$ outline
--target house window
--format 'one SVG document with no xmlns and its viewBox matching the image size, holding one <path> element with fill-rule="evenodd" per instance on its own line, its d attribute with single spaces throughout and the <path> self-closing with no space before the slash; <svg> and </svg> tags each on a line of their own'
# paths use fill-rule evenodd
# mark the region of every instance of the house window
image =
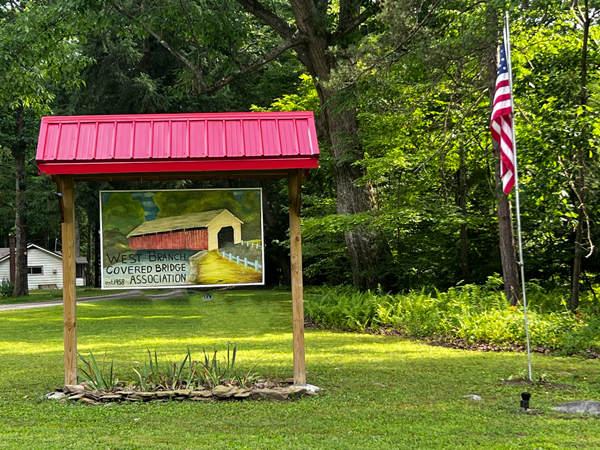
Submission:
<svg viewBox="0 0 600 450">
<path fill-rule="evenodd" d="M 43 275 L 43 266 L 32 266 L 34 267 L 29 267 L 27 268 L 27 272 L 28 274 L 39 275 Z"/>
</svg>

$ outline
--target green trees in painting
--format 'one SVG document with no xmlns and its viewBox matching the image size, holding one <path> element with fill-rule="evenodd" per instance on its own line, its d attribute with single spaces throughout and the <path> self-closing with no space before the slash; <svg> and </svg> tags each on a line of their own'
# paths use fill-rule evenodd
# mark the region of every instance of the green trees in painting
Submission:
<svg viewBox="0 0 600 450">
<path fill-rule="evenodd" d="M 104 256 L 104 266 L 108 265 L 110 260 L 120 253 L 129 250 L 127 235 L 133 230 L 145 221 L 145 217 L 144 210 L 140 201 L 134 199 L 130 192 L 118 192 L 110 193 L 104 192 L 101 199 L 102 205 L 102 217 L 103 247 L 106 254 Z"/>
<path fill-rule="evenodd" d="M 227 209 L 242 221 L 242 240 L 261 239 L 261 215 L 260 190 L 241 190 L 237 191 L 227 190 L 211 190 L 209 191 L 162 191 L 155 194 L 153 199 L 159 209 L 157 218 L 176 216 L 219 209 Z"/>
</svg>

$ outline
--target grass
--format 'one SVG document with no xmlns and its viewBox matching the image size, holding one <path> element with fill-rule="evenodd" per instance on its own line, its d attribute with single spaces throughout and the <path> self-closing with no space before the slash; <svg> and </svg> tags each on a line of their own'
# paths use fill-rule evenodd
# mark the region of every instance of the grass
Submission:
<svg viewBox="0 0 600 450">
<path fill-rule="evenodd" d="M 48 301 L 61 300 L 62 298 L 62 289 L 36 289 L 28 291 L 30 296 L 13 298 L 14 297 L 0 298 L 0 305 L 19 303 L 31 303 Z M 77 297 L 87 297 L 110 294 L 122 292 L 126 292 L 128 290 L 119 290 L 103 291 L 98 288 L 84 287 L 76 287 L 76 293 Z"/>
<path fill-rule="evenodd" d="M 573 384 L 577 390 L 562 390 L 539 386 L 529 387 L 537 414 L 526 414 L 517 407 L 522 387 L 504 385 L 499 379 L 525 375 L 526 355 L 514 353 L 480 353 L 436 347 L 395 337 L 308 329 L 306 333 L 307 381 L 325 389 L 321 397 L 286 403 L 254 402 L 129 404 L 91 407 L 44 400 L 42 395 L 63 382 L 61 306 L 22 311 L 0 311 L 0 449 L 194 449 L 198 448 L 273 449 L 372 449 L 390 448 L 423 449 L 529 449 L 600 448 L 600 418 L 559 415 L 550 408 L 558 404 L 577 399 L 600 400 L 600 362 L 591 360 L 533 355 L 534 371 L 552 381 Z M 256 370 L 266 376 L 283 378 L 292 376 L 291 300 L 288 291 L 213 291 L 214 299 L 204 303 L 201 294 L 192 295 L 189 301 L 114 300 L 78 305 L 79 352 L 115 360 L 115 371 L 119 378 L 134 380 L 133 361 L 145 358 L 147 348 L 156 349 L 163 359 L 182 360 L 189 346 L 195 359 L 200 359 L 202 347 L 225 350 L 228 341 L 237 343 L 240 372 L 259 362 Z M 484 397 L 480 403 L 462 397 L 470 393 Z"/>
</svg>

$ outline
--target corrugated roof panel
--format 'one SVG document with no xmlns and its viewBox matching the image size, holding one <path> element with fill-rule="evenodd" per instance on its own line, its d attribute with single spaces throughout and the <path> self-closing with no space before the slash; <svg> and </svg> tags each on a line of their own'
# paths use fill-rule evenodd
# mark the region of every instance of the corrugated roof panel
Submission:
<svg viewBox="0 0 600 450">
<path fill-rule="evenodd" d="M 171 131 L 170 135 L 171 143 L 171 158 L 184 158 L 189 155 L 188 132 L 187 121 L 172 121 L 171 124 Z"/>
<path fill-rule="evenodd" d="M 113 170 L 119 173 L 151 173 L 168 171 L 269 170 L 280 170 L 318 167 L 318 147 L 312 112 L 263 112 L 259 113 L 213 113 L 100 116 L 43 117 L 36 157 L 40 170 L 50 174 L 111 174 Z M 172 161 L 174 165 L 165 166 L 166 161 Z"/>
<path fill-rule="evenodd" d="M 65 151 L 59 153 L 56 159 L 67 160 L 74 160 L 76 148 L 77 140 L 78 123 L 66 123 L 62 125 L 60 133 L 58 145 L 59 149 L 64 147 Z"/>
<path fill-rule="evenodd" d="M 52 124 L 47 126 L 46 133 L 46 137 L 44 145 L 46 145 L 42 149 L 42 159 L 50 161 L 56 159 L 56 155 L 58 150 L 58 137 L 61 126 L 60 124 Z"/>
<path fill-rule="evenodd" d="M 208 120 L 207 123 L 208 140 L 207 141 L 207 149 L 208 157 L 215 158 L 226 156 L 225 154 L 223 126 L 223 120 Z"/>
<path fill-rule="evenodd" d="M 206 121 L 202 120 L 195 120 L 190 122 L 190 147 L 189 158 L 203 158 L 207 156 L 206 147 Z"/>
<path fill-rule="evenodd" d="M 309 125 L 308 120 L 296 120 L 295 122 L 296 126 L 298 143 L 299 147 L 299 155 L 313 155 L 312 151 L 310 139 L 310 129 Z"/>
<path fill-rule="evenodd" d="M 132 158 L 137 159 L 146 159 L 150 157 L 151 122 L 147 121 L 140 121 L 135 123 L 134 129 L 133 150 L 132 154 Z"/>
<path fill-rule="evenodd" d="M 116 122 L 116 138 L 115 143 L 116 143 L 113 156 L 114 158 L 119 160 L 124 159 L 130 159 L 132 155 L 133 122 Z"/>
<path fill-rule="evenodd" d="M 294 122 L 294 120 L 280 119 L 278 121 L 279 132 L 281 147 L 282 155 L 286 155 L 289 156 L 294 155 L 298 155 L 298 144 L 296 132 Z"/>
<path fill-rule="evenodd" d="M 258 120 L 244 120 L 242 128 L 243 132 L 243 145 L 246 157 L 254 157 L 262 155 L 262 147 L 260 129 Z"/>
<path fill-rule="evenodd" d="M 98 134 L 96 144 L 95 160 L 107 160 L 112 158 L 112 154 L 114 139 L 114 133 L 115 127 L 113 122 L 106 122 L 104 123 L 99 123 L 98 128 Z"/>
<path fill-rule="evenodd" d="M 153 124 L 153 139 L 152 158 L 157 159 L 165 159 L 171 157 L 170 146 L 170 121 L 154 121 Z"/>
<path fill-rule="evenodd" d="M 277 120 L 264 119 L 260 121 L 261 133 L 263 145 L 263 154 L 266 156 L 276 156 L 281 155 L 279 136 L 277 128 Z"/>
<path fill-rule="evenodd" d="M 241 121 L 237 120 L 229 120 L 225 122 L 225 137 L 226 143 L 225 152 L 225 156 L 230 157 L 237 157 L 244 156 L 243 149 L 243 142 L 241 132 Z"/>
<path fill-rule="evenodd" d="M 79 136 L 77 144 L 76 159 L 79 160 L 89 160 L 93 159 L 94 153 L 94 144 L 96 133 L 96 123 L 81 123 L 80 125 Z"/>
</svg>

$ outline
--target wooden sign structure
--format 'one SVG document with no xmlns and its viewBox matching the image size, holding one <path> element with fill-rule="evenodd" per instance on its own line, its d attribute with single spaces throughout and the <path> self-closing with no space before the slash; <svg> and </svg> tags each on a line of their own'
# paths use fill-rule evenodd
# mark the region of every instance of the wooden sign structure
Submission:
<svg viewBox="0 0 600 450">
<path fill-rule="evenodd" d="M 289 190 L 290 249 L 292 285 L 294 384 L 306 384 L 305 364 L 302 264 L 300 215 L 302 177 L 310 169 L 318 168 L 319 151 L 314 121 L 313 112 L 262 112 L 258 113 L 228 113 L 49 117 L 42 118 L 36 158 L 40 174 L 51 175 L 57 184 L 60 201 L 63 254 L 63 307 L 64 331 L 65 384 L 77 384 L 77 335 L 75 275 L 75 182 L 88 181 L 206 179 L 233 178 L 287 178 Z"/>
</svg>

